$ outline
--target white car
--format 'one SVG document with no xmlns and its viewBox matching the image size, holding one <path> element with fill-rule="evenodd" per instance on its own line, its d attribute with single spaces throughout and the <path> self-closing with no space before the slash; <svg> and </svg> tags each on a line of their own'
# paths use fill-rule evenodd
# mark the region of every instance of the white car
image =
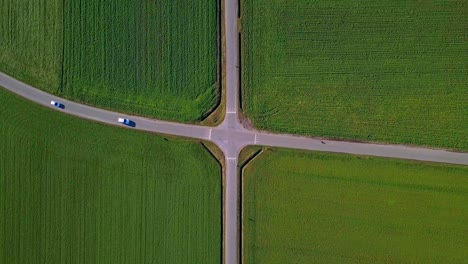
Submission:
<svg viewBox="0 0 468 264">
<path fill-rule="evenodd" d="M 124 118 L 118 118 L 118 122 L 126 125 L 131 125 L 132 121 L 128 119 Z"/>
<path fill-rule="evenodd" d="M 62 103 L 58 102 L 52 100 L 50 103 L 51 103 L 51 105 L 55 106 L 55 107 L 63 109 L 64 107 L 64 105 Z"/>
</svg>

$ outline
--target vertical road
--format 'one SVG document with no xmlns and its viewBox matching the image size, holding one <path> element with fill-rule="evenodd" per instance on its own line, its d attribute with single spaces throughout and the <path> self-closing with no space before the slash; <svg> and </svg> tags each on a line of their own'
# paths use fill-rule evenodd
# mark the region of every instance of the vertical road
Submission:
<svg viewBox="0 0 468 264">
<path fill-rule="evenodd" d="M 225 264 L 238 264 L 239 261 L 238 256 L 238 248 L 239 242 L 238 233 L 238 221 L 239 217 L 238 212 L 238 186 L 237 157 L 227 157 L 226 160 L 226 174 L 225 209 L 225 222 L 224 220 L 225 228 L 225 260 Z"/>
<path fill-rule="evenodd" d="M 238 31 L 237 25 L 238 19 L 238 0 L 225 0 L 225 39 L 226 46 L 225 48 L 226 52 L 225 56 L 226 60 L 226 100 L 227 113 L 237 113 L 239 101 L 239 62 L 239 54 Z"/>
<path fill-rule="evenodd" d="M 238 0 L 225 0 L 224 4 L 225 12 L 224 16 L 225 26 L 225 53 L 226 63 L 225 67 L 226 73 L 226 116 L 224 122 L 219 126 L 228 129 L 241 129 L 242 127 L 239 122 L 237 114 L 239 101 L 239 59 L 238 20 Z M 224 237 L 225 255 L 224 264 L 239 264 L 239 251 L 238 247 L 239 243 L 238 216 L 238 186 L 237 163 L 237 151 L 234 156 L 229 156 L 231 151 L 224 150 L 226 157 L 226 172 L 225 201 L 225 232 Z"/>
<path fill-rule="evenodd" d="M 222 124 L 214 128 L 157 120 L 124 114 L 84 105 L 61 98 L 41 91 L 0 72 L 0 86 L 30 100 L 50 108 L 50 100 L 58 100 L 65 105 L 64 109 L 53 108 L 61 112 L 107 124 L 124 126 L 116 122 L 118 117 L 131 118 L 136 124 L 132 129 L 154 132 L 212 141 L 222 150 L 226 158 L 224 196 L 224 264 L 239 264 L 241 256 L 240 241 L 241 231 L 239 213 L 239 193 L 238 156 L 241 149 L 248 145 L 259 145 L 332 152 L 348 153 L 360 155 L 365 155 L 450 163 L 468 165 L 468 153 L 458 153 L 441 150 L 435 150 L 404 146 L 349 142 L 317 139 L 291 135 L 284 135 L 272 134 L 265 132 L 245 129 L 239 121 L 238 115 L 240 90 L 239 77 L 239 68 L 240 58 L 238 21 L 239 13 L 239 0 L 224 0 L 224 43 L 225 57 L 226 116 Z"/>
</svg>

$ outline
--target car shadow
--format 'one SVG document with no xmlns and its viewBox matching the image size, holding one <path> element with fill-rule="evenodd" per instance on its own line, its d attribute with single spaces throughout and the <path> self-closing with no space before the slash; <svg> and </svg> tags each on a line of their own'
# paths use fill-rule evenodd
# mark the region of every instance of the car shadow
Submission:
<svg viewBox="0 0 468 264">
<path fill-rule="evenodd" d="M 65 110 L 65 105 L 62 104 L 58 107 L 63 110 L 64 108 Z"/>
</svg>

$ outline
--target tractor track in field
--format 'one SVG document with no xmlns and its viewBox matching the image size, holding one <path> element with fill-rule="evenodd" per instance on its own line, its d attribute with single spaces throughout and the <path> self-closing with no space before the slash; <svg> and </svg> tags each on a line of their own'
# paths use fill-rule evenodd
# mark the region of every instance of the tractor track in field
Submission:
<svg viewBox="0 0 468 264">
<path fill-rule="evenodd" d="M 60 101 L 66 108 L 57 110 L 59 111 L 82 118 L 117 126 L 124 126 L 116 121 L 120 117 L 125 117 L 135 122 L 135 127 L 129 128 L 132 129 L 209 141 L 213 142 L 223 151 L 225 158 L 225 165 L 224 214 L 224 236 L 223 240 L 224 254 L 224 264 L 236 264 L 240 262 L 240 230 L 238 158 L 240 152 L 245 146 L 254 145 L 289 148 L 307 150 L 353 154 L 434 162 L 468 165 L 468 153 L 451 152 L 445 150 L 431 149 L 400 145 L 389 145 L 327 140 L 290 135 L 273 134 L 243 127 L 239 118 L 239 33 L 238 27 L 239 11 L 239 0 L 224 0 L 225 46 L 226 95 L 226 116 L 223 122 L 215 127 L 201 126 L 164 121 L 129 115 L 85 105 L 60 98 L 37 89 L 19 81 L 3 73 L 0 73 L 0 86 L 29 100 L 47 107 L 51 107 L 50 100 Z"/>
</svg>

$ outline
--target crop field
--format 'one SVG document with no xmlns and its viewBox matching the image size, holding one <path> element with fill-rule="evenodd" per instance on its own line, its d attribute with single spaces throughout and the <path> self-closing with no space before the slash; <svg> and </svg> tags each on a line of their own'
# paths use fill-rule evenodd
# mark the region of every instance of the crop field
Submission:
<svg viewBox="0 0 468 264">
<path fill-rule="evenodd" d="M 218 62 L 218 1 L 199 1 L 189 4 L 182 0 L 151 1 L 147 0 L 80 1 L 76 0 L 64 1 L 0 0 L 2 6 L 0 22 L 0 47 L 5 47 L 7 52 L 0 54 L 0 69 L 26 82 L 52 93 L 88 104 L 135 114 L 188 122 L 200 121 L 215 106 L 219 99 Z"/>
<path fill-rule="evenodd" d="M 58 113 L 25 101 L 0 88 L 0 185 L 0 263 L 219 263 L 221 258 L 221 170 L 214 158 L 197 143 L 175 140 L 166 140 L 162 137 L 93 123 Z"/>
<path fill-rule="evenodd" d="M 99 0 L 91 3 L 79 1 L 65 2 L 65 47 L 63 93 L 86 103 L 147 115 L 184 121 L 199 120 L 216 103 L 218 91 L 217 76 L 217 1 L 196 1 L 190 4 L 183 0 L 149 1 L 137 1 L 119 0 L 109 1 Z"/>
<path fill-rule="evenodd" d="M 62 4 L 63 0 L 49 0 L 45 1 L 31 0 L 0 0 L 0 70 L 19 79 L 26 81 L 30 84 L 42 89 L 49 90 L 52 86 L 55 91 L 60 84 L 62 45 Z"/>
<path fill-rule="evenodd" d="M 243 263 L 269 264 L 280 263 L 464 263 L 468 257 L 467 221 L 468 217 L 468 167 L 377 158 L 276 149 L 260 155 L 243 170 Z"/>
<path fill-rule="evenodd" d="M 468 150 L 468 50 L 468 2 L 460 0 L 449 1 L 441 0 L 419 1 L 413 0 L 381 1 L 345 1 L 308 1 L 296 0 L 286 1 L 242 0 L 242 55 L 243 109 L 256 127 L 276 131 L 342 139 L 351 139 L 423 145 L 464 150 Z"/>
</svg>

